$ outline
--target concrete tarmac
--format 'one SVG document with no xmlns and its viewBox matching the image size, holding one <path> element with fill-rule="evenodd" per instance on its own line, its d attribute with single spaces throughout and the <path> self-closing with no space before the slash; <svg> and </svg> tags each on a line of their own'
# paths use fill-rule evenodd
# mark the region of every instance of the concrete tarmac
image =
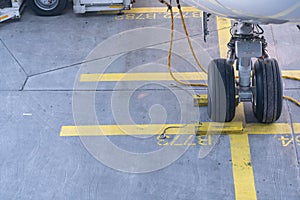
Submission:
<svg viewBox="0 0 300 200">
<path fill-rule="evenodd" d="M 300 199 L 300 172 L 299 168 L 300 150 L 300 107 L 284 99 L 282 116 L 275 124 L 260 125 L 254 116 L 251 103 L 245 103 L 238 106 L 234 122 L 243 123 L 244 129 L 237 133 L 195 135 L 196 127 L 185 124 L 198 124 L 202 122 L 210 122 L 205 107 L 194 107 L 193 94 L 206 94 L 206 88 L 182 86 L 169 78 L 167 60 L 170 38 L 170 16 L 159 2 L 140 0 L 134 6 L 132 10 L 120 15 L 105 13 L 73 14 L 71 5 L 63 15 L 51 17 L 36 16 L 27 7 L 19 21 L 10 21 L 0 24 L 0 134 L 0 200 L 21 199 L 90 199 L 195 199 L 212 200 L 223 199 L 296 200 Z M 224 55 L 228 51 L 222 41 L 228 37 L 230 20 L 212 16 L 209 25 L 210 33 L 205 44 L 203 41 L 200 10 L 183 5 L 185 19 L 197 56 L 204 67 L 213 59 Z M 268 44 L 268 51 L 272 57 L 277 58 L 283 74 L 300 75 L 300 33 L 295 24 L 263 26 Z M 178 12 L 175 12 L 175 38 L 171 64 L 178 77 L 184 79 L 184 72 L 192 72 L 191 76 L 199 76 L 199 70 L 187 44 Z M 300 82 L 284 79 L 284 94 L 300 100 Z M 167 139 L 158 138 L 167 126 Z M 190 81 L 205 83 L 207 78 L 203 77 Z"/>
</svg>

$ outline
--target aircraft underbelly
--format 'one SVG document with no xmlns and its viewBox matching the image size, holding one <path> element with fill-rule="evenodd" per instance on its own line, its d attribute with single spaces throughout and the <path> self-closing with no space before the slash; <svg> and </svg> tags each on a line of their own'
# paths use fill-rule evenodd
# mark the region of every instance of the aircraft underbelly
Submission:
<svg viewBox="0 0 300 200">
<path fill-rule="evenodd" d="M 205 11 L 221 16 L 247 21 L 251 21 L 259 23 L 275 23 L 296 22 L 300 22 L 300 0 L 291 0 L 287 1 L 281 0 L 228 0 L 184 0 L 184 2 Z"/>
</svg>

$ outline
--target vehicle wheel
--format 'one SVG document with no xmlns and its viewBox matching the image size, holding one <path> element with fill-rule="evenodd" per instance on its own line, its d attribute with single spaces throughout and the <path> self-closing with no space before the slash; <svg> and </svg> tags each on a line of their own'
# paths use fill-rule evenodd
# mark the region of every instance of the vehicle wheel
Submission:
<svg viewBox="0 0 300 200">
<path fill-rule="evenodd" d="M 253 88 L 253 111 L 255 115 L 259 122 L 266 123 L 270 123 L 276 121 L 280 117 L 282 109 L 282 93 L 283 95 L 282 80 L 280 70 L 277 62 L 274 58 L 267 61 L 259 60 L 256 61 L 254 66 L 252 82 Z"/>
<path fill-rule="evenodd" d="M 208 70 L 208 114 L 210 118 L 214 121 L 221 122 L 229 122 L 234 118 L 235 114 L 235 109 L 236 105 L 235 98 L 235 83 L 234 70 L 232 66 L 227 64 L 225 59 L 214 59 L 210 64 Z"/>
<path fill-rule="evenodd" d="M 27 0 L 29 6 L 37 15 L 48 16 L 52 16 L 61 14 L 65 9 L 67 6 L 68 0 Z"/>
</svg>

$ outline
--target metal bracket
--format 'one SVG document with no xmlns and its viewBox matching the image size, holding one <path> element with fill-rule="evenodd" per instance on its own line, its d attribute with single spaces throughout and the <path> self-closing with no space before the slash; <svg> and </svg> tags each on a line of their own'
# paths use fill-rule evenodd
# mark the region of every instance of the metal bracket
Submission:
<svg viewBox="0 0 300 200">
<path fill-rule="evenodd" d="M 235 42 L 235 45 L 236 55 L 238 58 L 247 57 L 249 58 L 254 57 L 261 57 L 262 55 L 262 42 L 259 40 L 248 40 L 244 39 L 246 40 L 239 40 Z"/>
<path fill-rule="evenodd" d="M 251 89 L 252 88 L 247 87 L 243 88 L 245 87 L 240 87 L 238 91 L 239 92 L 238 96 L 239 98 L 239 102 L 252 102 L 253 96 Z"/>
<path fill-rule="evenodd" d="M 209 36 L 208 24 L 209 18 L 211 15 L 211 14 L 206 12 L 202 12 L 202 20 L 203 36 L 204 42 L 206 42 L 206 38 L 208 34 Z"/>
</svg>

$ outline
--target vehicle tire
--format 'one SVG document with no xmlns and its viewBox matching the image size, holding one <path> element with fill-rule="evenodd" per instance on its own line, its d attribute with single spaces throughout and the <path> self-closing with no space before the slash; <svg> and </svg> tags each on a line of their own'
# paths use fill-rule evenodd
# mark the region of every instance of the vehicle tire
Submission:
<svg viewBox="0 0 300 200">
<path fill-rule="evenodd" d="M 275 59 L 271 59 L 267 61 L 259 60 L 256 61 L 254 66 L 252 82 L 253 90 L 253 111 L 255 115 L 259 122 L 264 123 L 271 123 L 275 121 L 280 117 L 282 110 L 282 96 L 283 94 L 282 79 L 278 63 Z"/>
<path fill-rule="evenodd" d="M 53 1 L 45 0 L 27 0 L 29 6 L 37 15 L 46 16 L 53 16 L 61 14 L 66 9 L 68 2 L 68 0 L 51 0 Z"/>
<path fill-rule="evenodd" d="M 208 114 L 210 118 L 214 121 L 219 122 L 229 122 L 234 118 L 235 114 L 236 101 L 235 100 L 235 79 L 233 66 L 227 64 L 226 59 L 215 59 L 209 64 L 208 73 Z"/>
</svg>

